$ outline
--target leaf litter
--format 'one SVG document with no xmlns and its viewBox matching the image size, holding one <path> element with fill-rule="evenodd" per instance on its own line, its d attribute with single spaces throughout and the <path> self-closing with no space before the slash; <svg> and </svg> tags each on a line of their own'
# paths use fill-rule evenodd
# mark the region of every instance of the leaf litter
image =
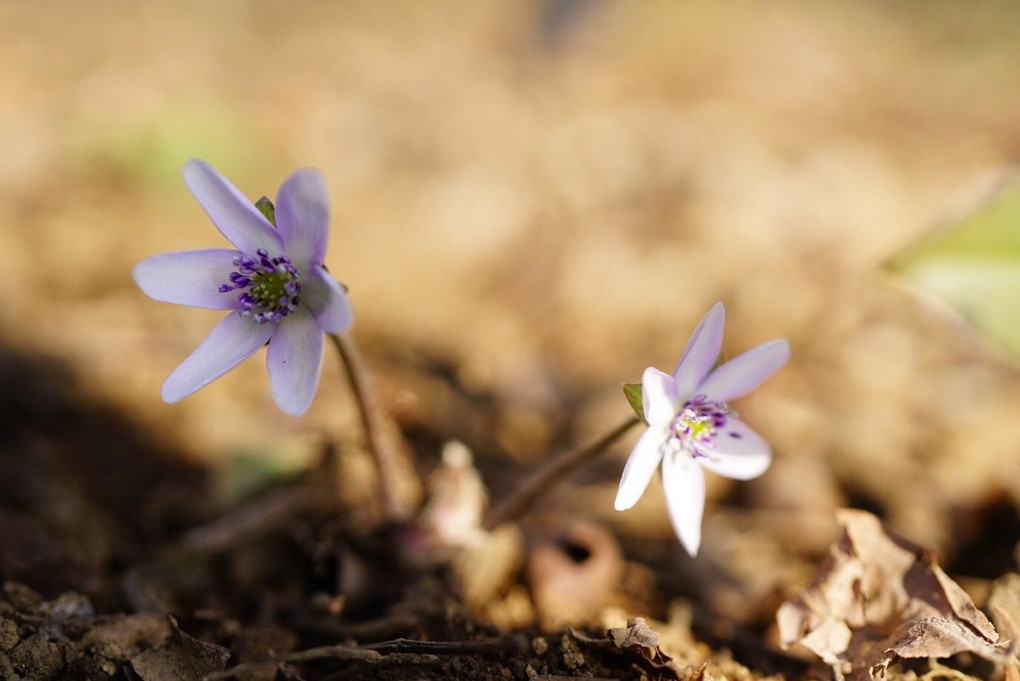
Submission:
<svg viewBox="0 0 1020 681">
<path fill-rule="evenodd" d="M 974 604 L 968 594 L 940 568 L 933 553 L 895 534 L 873 515 L 864 511 L 845 509 L 836 514 L 844 532 L 840 540 L 832 546 L 813 583 L 800 596 L 783 604 L 776 615 L 783 647 L 800 644 L 829 664 L 836 675 L 856 680 L 887 678 L 889 666 L 901 660 L 945 658 L 969 652 L 999 666 L 1015 665 L 1016 639 L 1012 617 L 1003 605 L 994 609 L 1009 640 L 1004 640 L 988 618 Z"/>
</svg>

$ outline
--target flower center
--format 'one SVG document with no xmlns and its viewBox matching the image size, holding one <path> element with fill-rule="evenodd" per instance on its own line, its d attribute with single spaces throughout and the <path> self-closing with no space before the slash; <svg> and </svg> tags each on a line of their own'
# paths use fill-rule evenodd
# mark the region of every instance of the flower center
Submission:
<svg viewBox="0 0 1020 681">
<path fill-rule="evenodd" d="M 258 260 L 242 254 L 237 256 L 232 262 L 238 269 L 229 275 L 229 282 L 221 285 L 218 291 L 225 293 L 240 291 L 238 297 L 241 307 L 239 314 L 243 317 L 252 317 L 258 324 L 275 323 L 297 310 L 301 293 L 300 273 L 286 256 L 279 256 L 270 258 L 266 250 L 260 249 L 256 252 Z"/>
<path fill-rule="evenodd" d="M 715 437 L 718 430 L 724 426 L 732 411 L 727 403 L 708 400 L 704 394 L 696 396 L 684 404 L 669 426 L 667 445 L 668 450 L 673 453 L 684 453 L 694 458 L 704 457 L 711 458 L 717 453 L 717 447 Z"/>
</svg>

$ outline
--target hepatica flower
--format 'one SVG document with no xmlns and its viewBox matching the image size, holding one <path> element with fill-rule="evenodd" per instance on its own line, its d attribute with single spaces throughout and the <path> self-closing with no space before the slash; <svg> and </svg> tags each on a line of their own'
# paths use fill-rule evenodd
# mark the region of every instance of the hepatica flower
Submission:
<svg viewBox="0 0 1020 681">
<path fill-rule="evenodd" d="M 771 451 L 767 443 L 731 410 L 729 402 L 751 392 L 787 362 L 790 354 L 789 343 L 784 340 L 770 341 L 714 369 L 721 349 L 725 312 L 722 304 L 717 302 L 697 327 L 672 375 L 653 368 L 645 369 L 641 386 L 641 402 L 648 427 L 635 446 L 625 466 L 615 503 L 616 511 L 628 510 L 637 502 L 660 464 L 668 515 L 680 542 L 691 555 L 696 555 L 700 545 L 705 495 L 704 469 L 733 479 L 746 480 L 760 476 L 771 463 Z"/>
<path fill-rule="evenodd" d="M 322 266 L 328 239 L 328 204 L 326 187 L 319 171 L 307 169 L 295 172 L 281 185 L 275 206 L 275 225 L 227 180 L 202 161 L 191 160 L 184 167 L 184 181 L 220 232 L 235 248 L 166 253 L 146 260 L 134 267 L 133 278 L 144 293 L 159 301 L 230 312 L 208 337 L 165 381 L 161 394 L 166 403 L 178 402 L 220 377 L 268 343 L 267 366 L 273 398 L 281 410 L 295 417 L 307 412 L 318 386 L 323 352 L 323 335 L 343 333 L 353 323 L 353 313 L 345 291 Z"/>
</svg>

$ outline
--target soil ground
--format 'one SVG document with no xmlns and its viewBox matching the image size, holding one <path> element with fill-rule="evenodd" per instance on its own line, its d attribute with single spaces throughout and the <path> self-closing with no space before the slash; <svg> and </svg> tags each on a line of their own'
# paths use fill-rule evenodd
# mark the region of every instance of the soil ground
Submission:
<svg viewBox="0 0 1020 681">
<path fill-rule="evenodd" d="M 153 3 L 57 1 L 0 5 L 0 424 L 0 678 L 191 679 L 219 669 L 241 678 L 690 678 L 829 677 L 810 653 L 779 650 L 775 612 L 810 583 L 839 534 L 838 508 L 870 510 L 932 554 L 982 607 L 995 582 L 1017 571 L 1020 534 L 1020 385 L 1015 360 L 989 344 L 957 314 L 896 277 L 885 264 L 945 223 L 1020 157 L 1018 6 L 995 2 L 626 3 L 609 0 L 544 0 L 528 3 L 287 2 Z M 352 331 L 414 463 L 400 475 L 415 515 L 388 522 L 340 363 L 328 354 L 316 403 L 303 420 L 283 416 L 269 398 L 264 366 L 255 358 L 176 406 L 161 403 L 158 386 L 219 320 L 216 313 L 154 303 L 132 285 L 132 265 L 156 253 L 225 246 L 180 179 L 187 158 L 204 158 L 253 199 L 270 195 L 295 167 L 319 167 L 329 188 L 332 232 L 326 264 L 349 288 L 358 319 Z M 769 473 L 747 484 L 710 478 L 702 552 L 692 560 L 672 535 L 658 481 L 631 512 L 613 511 L 615 487 L 636 431 L 573 474 L 522 518 L 488 534 L 473 525 L 544 462 L 611 429 L 630 415 L 619 388 L 649 366 L 672 367 L 697 320 L 718 300 L 727 305 L 726 357 L 782 336 L 794 347 L 790 365 L 734 408 L 774 447 Z M 475 467 L 453 465 L 442 455 L 454 439 L 469 448 Z M 977 678 L 998 674 L 965 655 L 950 662 Z M 893 669 L 904 678 L 943 673 L 924 664 Z"/>
</svg>

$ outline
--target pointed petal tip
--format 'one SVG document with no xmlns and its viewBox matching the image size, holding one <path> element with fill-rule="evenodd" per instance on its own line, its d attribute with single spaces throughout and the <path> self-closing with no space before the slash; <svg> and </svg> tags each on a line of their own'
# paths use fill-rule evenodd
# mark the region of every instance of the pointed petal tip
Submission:
<svg viewBox="0 0 1020 681">
<path fill-rule="evenodd" d="M 191 395 L 226 373 L 253 354 L 268 340 L 270 329 L 255 324 L 231 312 L 222 320 L 192 354 L 175 369 L 162 385 L 161 394 L 166 403 L 173 403 Z"/>
<path fill-rule="evenodd" d="M 328 189 L 321 172 L 316 169 L 307 168 L 297 170 L 288 177 L 278 191 L 276 205 L 277 225 L 288 255 L 299 269 L 303 270 L 315 265 L 321 265 L 325 257 L 328 240 L 329 222 Z"/>
<path fill-rule="evenodd" d="M 787 363 L 791 355 L 789 342 L 784 339 L 767 342 L 744 353 L 720 366 L 703 380 L 699 387 L 699 391 L 704 393 L 711 399 L 728 402 L 748 394 L 757 388 Z"/>
<path fill-rule="evenodd" d="M 674 522 L 674 531 L 682 547 L 692 558 L 697 556 L 699 551 L 702 537 L 701 538 L 700 518 L 699 518 L 697 527 L 682 530 L 678 527 L 676 522 Z"/>
<path fill-rule="evenodd" d="M 621 481 L 614 503 L 614 509 L 619 512 L 626 511 L 632 508 L 637 502 L 643 494 L 643 489 L 636 493 L 633 485 L 625 485 L 625 481 Z"/>
<path fill-rule="evenodd" d="M 776 345 L 782 349 L 783 359 L 783 363 L 788 362 L 792 354 L 791 345 L 787 339 L 780 339 L 770 342 Z"/>
<path fill-rule="evenodd" d="M 625 498 L 620 489 L 614 502 L 614 509 L 619 512 L 626 511 L 633 507 L 635 502 Z"/>
<path fill-rule="evenodd" d="M 680 404 L 680 399 L 673 376 L 649 366 L 643 373 L 641 386 L 642 390 L 642 403 L 645 421 L 651 425 L 661 425 L 667 423 L 675 416 Z"/>
<path fill-rule="evenodd" d="M 187 386 L 181 379 L 179 370 L 179 366 L 164 382 L 161 388 L 161 399 L 167 404 L 175 404 L 197 392 L 211 381 L 207 381 L 198 385 L 192 384 Z"/>
<path fill-rule="evenodd" d="M 718 301 L 701 320 L 692 335 L 673 373 L 678 393 L 682 398 L 691 394 L 711 371 L 721 351 L 725 321 L 725 309 L 722 303 Z"/>
<path fill-rule="evenodd" d="M 184 165 L 182 169 L 182 177 L 189 190 L 195 193 L 194 187 L 207 181 L 209 176 L 222 177 L 214 168 L 204 161 L 197 159 L 189 159 Z"/>
<path fill-rule="evenodd" d="M 182 399 L 188 395 L 183 395 L 177 394 L 177 391 L 168 390 L 167 382 L 165 382 L 161 388 L 161 399 L 167 404 L 174 404 L 178 402 Z"/>
<path fill-rule="evenodd" d="M 208 164 L 203 161 L 199 159 L 192 158 L 185 162 L 182 170 L 182 174 L 187 174 L 195 171 L 196 167 L 203 167 L 209 168 Z"/>
<path fill-rule="evenodd" d="M 271 252 L 283 252 L 283 241 L 280 235 L 249 199 L 226 178 L 205 162 L 192 159 L 185 164 L 182 173 L 185 184 L 222 235 L 239 250 L 250 255 L 263 248 Z"/>
<path fill-rule="evenodd" d="M 287 404 L 277 401 L 277 407 L 283 412 L 289 416 L 296 418 L 299 418 L 305 415 L 310 409 L 311 403 L 305 405 Z"/>
</svg>

